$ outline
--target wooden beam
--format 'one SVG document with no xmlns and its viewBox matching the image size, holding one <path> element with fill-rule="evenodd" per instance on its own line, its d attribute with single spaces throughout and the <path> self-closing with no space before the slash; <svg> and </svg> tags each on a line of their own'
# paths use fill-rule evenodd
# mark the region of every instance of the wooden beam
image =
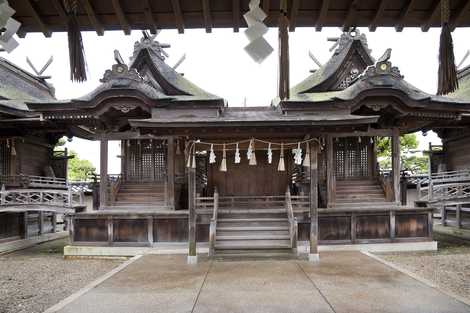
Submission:
<svg viewBox="0 0 470 313">
<path fill-rule="evenodd" d="M 196 169 L 192 167 L 188 167 L 188 209 L 189 213 L 188 220 L 189 227 L 188 242 L 188 258 L 187 263 L 192 264 L 197 263 L 196 232 L 196 218 L 197 218 L 195 205 L 196 189 Z M 189 157 L 192 158 L 192 156 L 190 153 Z"/>
<path fill-rule="evenodd" d="M 143 3 L 144 3 L 144 7 L 143 12 L 151 34 L 156 34 L 157 32 L 157 27 L 150 2 L 150 0 L 144 0 Z"/>
<path fill-rule="evenodd" d="M 433 21 L 436 17 L 440 16 L 440 8 L 441 0 L 435 0 L 432 5 L 430 9 L 431 13 L 428 16 L 425 23 L 421 26 L 421 28 L 423 32 L 427 32 L 431 26 Z"/>
<path fill-rule="evenodd" d="M 36 8 L 35 4 L 32 3 L 31 0 L 26 0 L 25 2 L 28 7 L 30 11 L 32 16 L 38 25 L 45 37 L 50 38 L 52 34 L 52 33 L 49 29 L 49 28 L 46 24 L 42 19 Z"/>
<path fill-rule="evenodd" d="M 167 193 L 168 205 L 171 209 L 175 210 L 175 141 L 174 137 L 170 137 L 167 141 L 167 151 L 168 155 L 167 160 L 167 185 L 168 185 L 167 189 Z"/>
<path fill-rule="evenodd" d="M 316 31 L 321 31 L 322 29 L 323 24 L 328 12 L 328 11 L 330 0 L 322 0 L 320 12 L 316 21 L 315 26 Z"/>
<path fill-rule="evenodd" d="M 347 12 L 343 25 L 343 31 L 347 32 L 350 28 L 350 27 L 354 26 L 355 20 L 357 1 L 358 0 L 353 0 L 355 1 L 352 1 L 347 11 Z"/>
<path fill-rule="evenodd" d="M 296 25 L 296 19 L 298 14 L 300 3 L 300 1 L 298 0 L 292 0 L 292 4 L 290 13 L 289 26 L 289 31 L 291 31 L 291 32 L 295 31 Z"/>
<path fill-rule="evenodd" d="M 95 29 L 96 33 L 100 36 L 104 36 L 104 29 L 101 23 L 97 17 L 91 4 L 89 0 L 81 0 L 82 5 L 84 8 L 87 14 L 91 24 L 92 24 Z"/>
<path fill-rule="evenodd" d="M 99 190 L 100 194 L 100 209 L 106 206 L 107 202 L 107 194 L 108 188 L 107 184 L 108 166 L 108 140 L 104 139 L 100 139 L 100 186 Z"/>
<path fill-rule="evenodd" d="M 240 11 L 240 0 L 232 0 L 232 6 L 233 24 L 233 28 L 234 32 L 239 32 Z"/>
<path fill-rule="evenodd" d="M 379 4 L 379 6 L 376 11 L 374 17 L 369 26 L 369 31 L 372 32 L 376 31 L 379 21 L 382 16 L 386 6 L 387 1 L 383 0 L 381 0 Z"/>
<path fill-rule="evenodd" d="M 290 86 L 289 79 L 289 42 L 288 25 L 289 21 L 286 15 L 288 13 L 280 11 L 279 20 L 279 74 L 278 91 L 278 95 L 281 100 L 288 99 L 289 97 L 289 90 Z"/>
<path fill-rule="evenodd" d="M 393 184 L 394 196 L 394 200 L 398 205 L 400 202 L 400 134 L 398 128 L 394 128 L 392 138 L 392 166 Z"/>
<path fill-rule="evenodd" d="M 131 31 L 129 24 L 129 23 L 121 6 L 120 1 L 121 0 L 112 0 L 112 4 L 116 15 L 123 30 L 125 34 L 126 35 L 130 35 Z"/>
<path fill-rule="evenodd" d="M 465 0 L 461 2 L 461 3 L 457 10 L 456 10 L 454 14 L 451 15 L 449 23 L 452 31 L 456 28 L 459 23 L 470 9 L 470 0 Z"/>
<path fill-rule="evenodd" d="M 179 0 L 171 0 L 171 2 L 173 9 L 175 17 L 175 23 L 179 33 L 181 34 L 184 33 L 184 27 L 185 29 L 184 22 L 184 21 L 182 12 L 180 2 Z"/>
<path fill-rule="evenodd" d="M 396 23 L 395 28 L 397 32 L 401 32 L 403 30 L 404 26 L 405 23 L 408 18 L 408 17 L 411 12 L 415 1 L 413 0 L 407 0 L 407 1 L 404 7 L 401 9 L 400 16 L 399 16 L 397 24 Z"/>
<path fill-rule="evenodd" d="M 206 33 L 211 33 L 212 29 L 212 21 L 210 9 L 210 4 L 209 0 L 201 0 L 202 2 L 203 16 Z"/>
<path fill-rule="evenodd" d="M 62 4 L 62 1 L 56 0 L 51 0 L 53 4 L 53 5 L 57 12 L 59 16 L 62 21 L 63 25 L 67 27 L 67 23 L 68 19 L 67 15 Z"/>
<path fill-rule="evenodd" d="M 317 142 L 311 142 L 310 145 L 310 195 L 309 193 L 310 199 L 310 244 L 309 261 L 319 261 L 318 250 L 318 149 L 319 151 Z"/>
</svg>

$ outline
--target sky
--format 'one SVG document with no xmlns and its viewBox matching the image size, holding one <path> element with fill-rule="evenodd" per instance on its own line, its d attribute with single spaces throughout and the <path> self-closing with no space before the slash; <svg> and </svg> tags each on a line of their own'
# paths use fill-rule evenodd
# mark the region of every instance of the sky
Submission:
<svg viewBox="0 0 470 313">
<path fill-rule="evenodd" d="M 245 101 L 248 106 L 267 106 L 276 95 L 278 71 L 277 48 L 277 29 L 270 29 L 265 37 L 275 50 L 262 64 L 254 63 L 243 48 L 249 43 L 242 31 L 236 34 L 230 29 L 213 29 L 209 35 L 203 30 L 185 30 L 185 34 L 178 34 L 176 30 L 162 30 L 156 38 L 162 43 L 167 43 L 172 46 L 165 51 L 170 55 L 166 62 L 172 66 L 186 53 L 186 60 L 177 68 L 189 80 L 209 92 L 225 98 L 230 106 L 243 106 Z M 28 71 L 32 71 L 26 63 L 26 55 L 36 67 L 41 69 L 50 56 L 54 56 L 54 61 L 44 74 L 53 77 L 48 81 L 55 86 L 57 99 L 68 99 L 83 96 L 98 86 L 105 70 L 110 69 L 114 62 L 113 51 L 117 48 L 126 62 L 132 54 L 134 42 L 141 38 L 141 31 L 132 31 L 131 36 L 125 36 L 122 31 L 108 31 L 101 37 L 92 32 L 84 32 L 83 37 L 88 69 L 88 81 L 84 83 L 72 83 L 69 78 L 67 37 L 65 33 L 54 33 L 51 38 L 46 38 L 41 34 L 29 34 L 23 39 L 16 38 L 21 45 L 10 54 L 4 52 L 0 54 Z M 372 54 L 377 60 L 388 48 L 392 48 L 391 63 L 398 67 L 408 82 L 428 93 L 435 94 L 437 85 L 439 29 L 432 29 L 424 34 L 420 29 L 410 28 L 398 33 L 392 28 L 380 28 L 371 33 L 365 28 L 360 28 L 361 32 L 366 34 Z M 329 50 L 333 43 L 327 41 L 327 37 L 340 37 L 341 31 L 337 28 L 324 28 L 320 33 L 311 28 L 296 28 L 295 32 L 290 33 L 290 81 L 293 86 L 308 76 L 310 70 L 317 67 L 308 55 L 309 49 L 321 63 L 326 63 L 332 54 Z M 66 145 L 79 153 L 80 157 L 88 159 L 99 169 L 99 143 L 75 138 Z M 470 47 L 467 29 L 463 28 L 453 32 L 455 57 L 457 65 Z M 118 142 L 112 142 L 110 146 L 110 156 L 109 173 L 119 173 L 119 161 L 116 156 L 119 152 Z M 426 149 L 428 142 L 439 143 L 436 134 L 430 133 L 425 137 L 420 136 L 420 149 Z"/>
</svg>

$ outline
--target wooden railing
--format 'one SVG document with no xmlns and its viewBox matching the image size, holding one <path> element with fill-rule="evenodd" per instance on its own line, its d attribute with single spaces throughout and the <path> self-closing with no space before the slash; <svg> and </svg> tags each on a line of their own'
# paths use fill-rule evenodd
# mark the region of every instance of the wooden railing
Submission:
<svg viewBox="0 0 470 313">
<path fill-rule="evenodd" d="M 84 205 L 84 198 L 83 193 L 77 193 L 70 190 L 58 190 L 36 189 L 28 189 L 6 190 L 3 187 L 0 193 L 0 206 L 25 205 L 29 205 L 33 204 L 42 205 L 58 206 L 71 208 Z"/>
<path fill-rule="evenodd" d="M 291 248 L 296 252 L 297 252 L 297 248 L 298 228 L 298 223 L 296 218 L 294 215 L 291 199 L 290 189 L 288 185 L 285 196 L 285 204 L 288 218 L 289 222 L 289 229 Z"/>
<path fill-rule="evenodd" d="M 417 182 L 417 191 L 419 200 L 433 202 L 465 197 L 469 197 L 470 187 L 470 168 L 465 170 L 459 171 L 444 172 L 433 174 Z"/>
<path fill-rule="evenodd" d="M 0 176 L 0 183 L 1 185 L 21 187 L 28 188 L 28 187 L 37 188 L 48 188 L 67 189 L 67 181 L 65 178 L 61 178 L 42 176 L 25 175 L 21 174 L 21 175 Z"/>
<path fill-rule="evenodd" d="M 109 200 L 110 204 L 111 204 L 115 203 L 117 194 L 118 194 L 122 179 L 122 176 L 119 174 L 115 174 L 111 175 L 108 175 L 109 196 Z"/>
<path fill-rule="evenodd" d="M 218 209 L 219 195 L 217 189 L 217 188 L 214 189 L 213 204 L 213 214 L 210 222 L 209 235 L 209 255 L 210 257 L 214 256 L 215 252 L 216 234 L 217 225 L 218 213 Z"/>
</svg>

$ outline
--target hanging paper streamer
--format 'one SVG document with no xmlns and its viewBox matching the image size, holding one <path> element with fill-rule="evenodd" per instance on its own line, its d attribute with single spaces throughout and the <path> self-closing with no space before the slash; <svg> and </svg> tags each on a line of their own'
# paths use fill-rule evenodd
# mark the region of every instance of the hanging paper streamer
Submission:
<svg viewBox="0 0 470 313">
<path fill-rule="evenodd" d="M 180 142 L 177 138 L 176 143 L 176 155 L 181 155 Z"/>
<path fill-rule="evenodd" d="M 263 36 L 267 33 L 269 29 L 263 22 L 263 21 L 267 16 L 265 12 L 259 7 L 260 4 L 260 0 L 251 0 L 249 4 L 249 11 L 244 14 L 244 18 L 248 26 L 248 27 L 245 31 L 246 36 L 250 42 L 244 49 L 253 60 L 258 63 L 262 63 L 274 50 L 273 49 Z"/>
<path fill-rule="evenodd" d="M 251 158 L 251 156 L 253 152 L 253 140 L 251 139 L 249 143 L 249 145 L 247 151 L 247 159 L 250 160 Z"/>
<path fill-rule="evenodd" d="M 236 142 L 235 158 L 234 162 L 235 164 L 239 164 L 241 161 L 240 153 L 239 148 L 239 144 L 237 143 Z"/>
<path fill-rule="evenodd" d="M 271 143 L 269 143 L 268 146 L 267 156 L 268 158 L 268 164 L 272 164 L 272 154 Z"/>
<path fill-rule="evenodd" d="M 374 138 L 372 137 L 370 137 L 370 143 L 373 144 L 374 144 Z"/>
<path fill-rule="evenodd" d="M 249 160 L 249 165 L 257 165 L 256 157 L 255 148 L 254 140 L 253 139 L 251 145 L 252 149 Z"/>
<path fill-rule="evenodd" d="M 306 151 L 305 156 L 303 162 L 303 166 L 306 167 L 310 167 L 310 150 L 309 143 L 307 143 Z"/>
<path fill-rule="evenodd" d="M 226 172 L 227 171 L 226 158 L 226 147 L 224 143 L 223 148 L 223 154 L 222 159 L 219 170 L 223 172 Z"/>
<path fill-rule="evenodd" d="M 191 167 L 191 157 L 192 157 L 191 153 L 192 147 L 190 147 L 187 155 L 187 160 L 186 167 L 189 168 Z M 186 143 L 188 143 L 187 141 Z"/>
<path fill-rule="evenodd" d="M 194 153 L 192 155 L 192 168 L 196 169 L 194 168 L 196 168 L 196 161 L 195 150 Z"/>
<path fill-rule="evenodd" d="M 300 146 L 300 144 L 299 142 L 296 149 L 294 149 L 294 160 L 295 164 L 300 165 L 302 164 L 302 150 Z"/>
<path fill-rule="evenodd" d="M 15 143 L 16 142 L 12 141 L 11 148 L 11 154 L 12 156 L 16 156 L 17 155 L 15 147 Z"/>
<path fill-rule="evenodd" d="M 284 147 L 282 142 L 281 145 L 280 158 L 278 166 L 278 171 L 285 171 L 284 156 Z"/>
<path fill-rule="evenodd" d="M 358 143 L 361 143 L 362 141 L 362 139 L 359 135 L 358 139 Z"/>
<path fill-rule="evenodd" d="M 209 163 L 212 164 L 216 162 L 216 157 L 215 153 L 213 149 L 213 144 L 211 144 L 210 151 L 209 159 Z"/>
</svg>

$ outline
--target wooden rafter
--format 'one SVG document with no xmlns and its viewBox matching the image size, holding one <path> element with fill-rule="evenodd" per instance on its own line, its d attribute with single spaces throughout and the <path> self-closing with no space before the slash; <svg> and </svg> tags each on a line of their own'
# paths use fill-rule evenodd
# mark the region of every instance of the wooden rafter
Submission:
<svg viewBox="0 0 470 313">
<path fill-rule="evenodd" d="M 240 0 L 232 0 L 232 5 L 233 23 L 233 28 L 234 32 L 239 32 L 240 11 Z"/>
<path fill-rule="evenodd" d="M 157 30 L 157 27 L 150 2 L 150 0 L 145 0 L 143 1 L 144 5 L 144 10 L 143 8 L 145 18 L 149 28 L 151 34 L 156 34 Z"/>
<path fill-rule="evenodd" d="M 112 4 L 115 11 L 115 13 L 123 30 L 126 35 L 130 35 L 131 30 L 129 24 L 129 23 L 122 9 L 120 2 L 120 0 L 112 0 Z"/>
<path fill-rule="evenodd" d="M 316 31 L 321 31 L 322 28 L 322 24 L 327 15 L 329 6 L 330 0 L 322 0 L 320 11 L 319 15 L 315 24 Z"/>
<path fill-rule="evenodd" d="M 211 33 L 212 29 L 212 20 L 210 10 L 210 4 L 209 0 L 200 0 L 202 1 L 202 5 L 204 22 L 206 33 Z"/>
<path fill-rule="evenodd" d="M 383 14 L 383 13 L 385 10 L 386 5 L 387 1 L 385 0 L 381 0 L 379 4 L 379 6 L 376 11 L 373 19 L 369 26 L 369 31 L 374 32 L 377 28 L 378 23 Z"/>
<path fill-rule="evenodd" d="M 464 0 L 455 12 L 455 14 L 452 14 L 450 18 L 450 26 L 452 31 L 455 30 L 455 29 L 458 24 L 462 19 L 466 12 L 467 14 L 470 8 L 470 0 Z"/>
<path fill-rule="evenodd" d="M 42 19 L 35 6 L 36 5 L 32 3 L 31 0 L 30 0 L 25 1 L 25 2 L 30 10 L 31 13 L 34 19 L 38 25 L 45 37 L 49 38 L 50 37 L 51 37 L 52 32 L 50 31 L 48 27 Z"/>
<path fill-rule="evenodd" d="M 354 25 L 354 21 L 356 12 L 357 0 L 355 0 L 350 3 L 343 25 L 343 31 L 348 31 L 352 25 L 353 27 Z"/>
<path fill-rule="evenodd" d="M 431 13 L 429 14 L 427 19 L 425 23 L 421 26 L 422 31 L 427 32 L 430 28 L 435 17 L 439 16 L 440 14 L 440 8 L 441 0 L 435 0 L 432 5 L 431 10 L 430 8 Z"/>
<path fill-rule="evenodd" d="M 292 4 L 290 13 L 289 30 L 291 31 L 295 31 L 296 25 L 296 19 L 298 14 L 300 2 L 300 0 L 292 0 Z"/>
<path fill-rule="evenodd" d="M 95 29 L 96 33 L 100 36 L 104 35 L 104 29 L 95 12 L 89 0 L 81 0 L 81 2 L 87 14 L 91 24 L 92 24 Z"/>
<path fill-rule="evenodd" d="M 398 21 L 395 26 L 395 28 L 397 32 L 401 32 L 403 30 L 405 21 L 407 20 L 409 15 L 411 12 L 415 1 L 413 0 L 408 0 L 405 5 L 401 10 L 400 15 Z"/>
<path fill-rule="evenodd" d="M 175 22 L 179 33 L 184 33 L 184 27 L 185 29 L 183 16 L 182 12 L 180 2 L 179 0 L 171 0 L 171 2 L 173 9 L 175 17 Z"/>
<path fill-rule="evenodd" d="M 67 15 L 62 4 L 62 1 L 58 0 L 52 0 L 53 5 L 61 19 L 63 23 L 63 25 L 67 26 L 67 19 L 68 21 Z"/>
</svg>

